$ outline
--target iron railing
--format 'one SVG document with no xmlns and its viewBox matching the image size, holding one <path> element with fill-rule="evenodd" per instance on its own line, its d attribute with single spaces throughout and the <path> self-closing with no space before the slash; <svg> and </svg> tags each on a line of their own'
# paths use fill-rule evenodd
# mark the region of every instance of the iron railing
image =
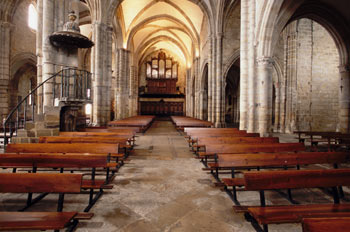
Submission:
<svg viewBox="0 0 350 232">
<path fill-rule="evenodd" d="M 10 113 L 3 123 L 4 139 L 4 147 L 8 144 L 9 139 L 16 135 L 18 130 L 24 128 L 27 122 L 31 121 L 35 123 L 36 110 L 44 106 L 44 85 L 46 84 L 51 86 L 52 96 L 47 98 L 53 101 L 47 104 L 54 106 L 58 106 L 61 101 L 68 102 L 87 102 L 91 101 L 91 73 L 87 71 L 73 68 L 65 68 L 60 71 L 41 83 L 35 88 L 25 97 L 24 97 Z M 41 102 L 42 103 L 38 106 L 37 102 Z"/>
</svg>

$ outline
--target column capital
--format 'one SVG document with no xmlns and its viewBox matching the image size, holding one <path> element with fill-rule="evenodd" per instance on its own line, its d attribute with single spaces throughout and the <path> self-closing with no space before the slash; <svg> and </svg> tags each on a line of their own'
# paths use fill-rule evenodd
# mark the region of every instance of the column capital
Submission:
<svg viewBox="0 0 350 232">
<path fill-rule="evenodd" d="M 9 22 L 5 21 L 0 21 L 0 27 L 3 28 L 7 28 L 11 30 L 14 29 L 15 25 Z"/>
<path fill-rule="evenodd" d="M 273 58 L 271 57 L 263 56 L 261 56 L 256 59 L 258 65 L 261 66 L 271 66 L 274 62 Z"/>
<path fill-rule="evenodd" d="M 338 66 L 340 74 L 341 73 L 350 72 L 350 64 L 343 64 L 339 66 Z"/>
<path fill-rule="evenodd" d="M 124 48 L 118 48 L 117 50 L 122 52 L 129 53 L 130 53 L 130 50 L 128 50 Z"/>
<path fill-rule="evenodd" d="M 224 34 L 223 32 L 217 32 L 216 35 L 217 40 L 218 39 L 222 39 Z"/>
</svg>

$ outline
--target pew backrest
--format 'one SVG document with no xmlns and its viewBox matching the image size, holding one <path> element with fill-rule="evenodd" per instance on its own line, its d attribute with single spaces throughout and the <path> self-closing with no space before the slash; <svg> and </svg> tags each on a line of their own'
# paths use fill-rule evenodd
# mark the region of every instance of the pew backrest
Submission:
<svg viewBox="0 0 350 232">
<path fill-rule="evenodd" d="M 206 152 L 209 153 L 213 153 L 220 154 L 229 153 L 233 154 L 242 153 L 247 153 L 280 152 L 292 152 L 305 151 L 305 145 L 302 143 L 254 143 L 250 144 L 224 144 L 226 145 L 218 144 L 206 144 Z"/>
<path fill-rule="evenodd" d="M 59 173 L 61 174 L 43 173 L 0 173 L 0 192 L 3 193 L 80 193 L 81 189 L 83 174 L 67 174 Z"/>
<path fill-rule="evenodd" d="M 65 143 L 61 143 L 57 144 L 53 143 L 29 143 L 27 144 L 8 144 L 6 148 L 6 153 L 96 153 L 115 154 L 119 153 L 119 144 L 97 143 L 71 143 L 73 144 Z"/>
<path fill-rule="evenodd" d="M 286 189 L 309 188 L 325 187 L 348 186 L 350 185 L 350 169 L 329 169 L 327 170 L 294 170 L 272 171 L 258 171 L 244 172 L 245 189 L 254 191 L 263 190 Z"/>
</svg>

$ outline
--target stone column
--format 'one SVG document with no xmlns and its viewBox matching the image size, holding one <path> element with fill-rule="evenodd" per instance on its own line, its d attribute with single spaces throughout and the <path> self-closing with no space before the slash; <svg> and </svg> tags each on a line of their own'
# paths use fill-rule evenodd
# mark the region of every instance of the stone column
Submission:
<svg viewBox="0 0 350 232">
<path fill-rule="evenodd" d="M 117 95 L 115 96 L 116 102 L 116 110 L 115 115 L 117 120 L 125 118 L 129 116 L 129 86 L 130 88 L 129 81 L 129 51 L 124 49 L 118 49 L 117 52 L 117 72 L 116 79 L 117 85 L 115 93 Z"/>
<path fill-rule="evenodd" d="M 200 87 L 199 66 L 199 57 L 195 58 L 193 64 L 194 68 L 195 86 L 195 94 L 194 92 L 195 100 L 195 117 L 198 118 L 200 117 L 200 97 L 199 93 Z"/>
<path fill-rule="evenodd" d="M 216 101 L 215 112 L 216 116 L 215 121 L 215 127 L 224 127 L 225 123 L 224 116 L 225 94 L 224 83 L 224 79 L 222 75 L 222 41 L 223 37 L 222 33 L 217 34 L 216 43 L 216 86 L 215 103 Z"/>
<path fill-rule="evenodd" d="M 280 83 L 277 82 L 275 85 L 275 92 L 276 96 L 275 105 L 275 112 L 271 112 L 273 113 L 275 117 L 275 121 L 273 127 L 274 128 L 273 130 L 274 132 L 278 132 L 280 127 L 280 115 L 281 97 L 280 93 L 281 91 L 281 87 Z M 273 105 L 273 102 L 272 103 Z"/>
<path fill-rule="evenodd" d="M 55 11 L 54 7 L 55 5 L 55 1 L 49 0 L 43 0 L 43 20 L 42 43 L 42 52 L 43 56 L 42 63 L 42 81 L 46 80 L 55 74 L 55 68 L 54 61 L 55 63 L 54 54 L 54 50 L 50 42 L 49 37 L 55 30 Z M 44 97 L 43 101 L 44 107 L 44 113 L 51 110 L 53 105 L 53 85 L 51 80 L 45 84 L 43 89 L 44 93 Z"/>
<path fill-rule="evenodd" d="M 248 88 L 247 86 L 248 92 L 248 121 L 247 132 L 256 132 L 256 99 L 256 78 L 255 53 L 255 48 L 254 44 L 255 38 L 255 0 L 249 0 L 249 6 L 248 29 L 248 46 L 247 50 L 248 56 Z"/>
<path fill-rule="evenodd" d="M 213 110 L 214 101 L 213 103 L 214 89 L 213 83 L 212 81 L 214 77 L 214 70 L 213 65 L 214 61 L 213 52 L 213 41 L 212 36 L 210 36 L 209 41 L 208 61 L 208 121 L 213 122 L 214 122 L 214 118 L 212 108 Z"/>
<path fill-rule="evenodd" d="M 287 98 L 286 103 L 287 101 L 286 110 L 286 123 L 285 125 L 286 133 L 293 133 L 294 130 L 298 130 L 297 129 L 298 122 L 297 124 L 298 107 L 297 102 L 298 98 L 297 83 L 297 78 L 299 74 L 297 72 L 297 61 L 298 63 L 297 55 L 299 46 L 297 42 L 297 38 L 298 34 L 296 26 L 296 22 L 292 22 L 290 26 L 291 27 L 290 31 L 286 40 L 285 53 L 286 54 L 285 58 L 287 63 L 286 82 L 287 91 L 286 94 Z M 304 70 L 307 72 L 311 70 Z M 311 65 L 308 67 L 311 68 Z"/>
<path fill-rule="evenodd" d="M 347 65 L 343 65 L 339 66 L 340 75 L 338 76 L 340 77 L 339 82 L 339 106 L 338 121 L 339 119 L 337 131 L 344 133 L 349 133 L 350 131 L 350 124 L 349 126 L 350 121 L 349 116 L 350 118 L 350 64 L 345 64 Z"/>
<path fill-rule="evenodd" d="M 199 107 L 198 118 L 202 120 L 204 120 L 203 110 L 203 106 L 204 102 L 203 104 L 204 100 L 203 102 L 204 95 L 204 93 L 205 95 L 204 90 L 200 89 L 202 90 L 198 91 L 198 95 L 199 101 L 198 100 Z"/>
<path fill-rule="evenodd" d="M 279 127 L 279 131 L 277 132 L 284 133 L 285 133 L 285 129 L 286 111 L 286 91 L 285 80 L 283 80 L 283 83 L 280 83 L 280 107 L 279 105 L 280 110 L 279 123 L 280 123 Z"/>
<path fill-rule="evenodd" d="M 261 136 L 268 136 L 271 132 L 272 97 L 272 67 L 273 69 L 272 63 L 273 61 L 271 57 L 259 57 L 257 60 L 258 68 L 257 72 L 258 76 L 258 83 L 257 88 L 258 86 L 259 102 L 259 121 L 258 119 L 259 127 L 259 132 Z"/>
<path fill-rule="evenodd" d="M 38 85 L 43 82 L 42 64 L 43 60 L 42 45 L 43 39 L 42 41 L 43 31 L 43 0 L 37 0 L 37 4 L 38 20 L 36 36 L 36 46 L 37 66 L 37 85 Z M 43 89 L 39 87 L 37 94 L 36 104 L 37 106 L 37 113 L 39 114 L 43 114 L 43 106 L 42 102 L 43 94 Z"/>
<path fill-rule="evenodd" d="M 248 93 L 247 85 L 248 75 L 248 20 L 248 16 L 249 0 L 241 0 L 241 24 L 240 53 L 240 122 L 239 126 L 240 130 L 247 130 L 247 121 L 248 123 L 247 117 L 248 101 L 247 103 Z"/>
<path fill-rule="evenodd" d="M 130 83 L 129 94 L 130 98 L 129 99 L 129 116 L 136 116 L 138 113 L 137 107 L 138 105 L 138 89 L 137 74 L 137 70 L 136 66 L 130 66 Z"/>
<path fill-rule="evenodd" d="M 10 39 L 11 24 L 7 22 L 2 22 L 1 20 L 0 25 L 0 79 L 0 108 L 1 124 L 3 118 L 6 118 L 9 112 L 9 95 L 8 88 L 9 90 L 10 70 L 10 43 L 11 37 Z"/>
<path fill-rule="evenodd" d="M 190 69 L 186 69 L 186 101 L 186 116 L 192 117 L 191 112 L 192 106 L 191 101 L 192 103 L 192 90 L 191 92 L 192 87 L 191 76 L 191 71 Z"/>
<path fill-rule="evenodd" d="M 286 34 L 288 33 L 283 33 L 284 47 L 284 60 L 283 78 L 281 82 L 281 110 L 280 127 L 280 131 L 281 133 L 285 133 L 286 131 L 286 127 L 287 107 L 287 85 L 288 87 L 287 80 L 287 75 L 288 67 L 287 69 L 288 61 L 288 55 L 287 53 L 288 49 L 287 38 Z"/>
<path fill-rule="evenodd" d="M 92 24 L 93 30 L 93 40 L 95 44 L 92 49 L 91 62 L 91 70 L 93 77 L 93 113 L 92 111 L 93 119 L 93 125 L 100 126 L 105 125 L 109 122 L 110 118 L 110 88 L 112 76 L 112 71 L 111 67 L 112 59 L 111 60 L 112 52 L 112 27 L 109 26 L 100 22 L 95 22 Z"/>
</svg>

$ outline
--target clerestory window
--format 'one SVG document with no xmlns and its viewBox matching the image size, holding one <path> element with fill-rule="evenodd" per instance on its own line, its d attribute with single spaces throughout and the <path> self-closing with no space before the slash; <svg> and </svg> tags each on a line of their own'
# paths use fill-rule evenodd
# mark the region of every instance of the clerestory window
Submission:
<svg viewBox="0 0 350 232">
<path fill-rule="evenodd" d="M 37 29 L 37 19 L 38 21 L 37 11 L 33 4 L 30 4 L 28 10 L 28 26 L 32 29 L 36 31 Z"/>
</svg>

